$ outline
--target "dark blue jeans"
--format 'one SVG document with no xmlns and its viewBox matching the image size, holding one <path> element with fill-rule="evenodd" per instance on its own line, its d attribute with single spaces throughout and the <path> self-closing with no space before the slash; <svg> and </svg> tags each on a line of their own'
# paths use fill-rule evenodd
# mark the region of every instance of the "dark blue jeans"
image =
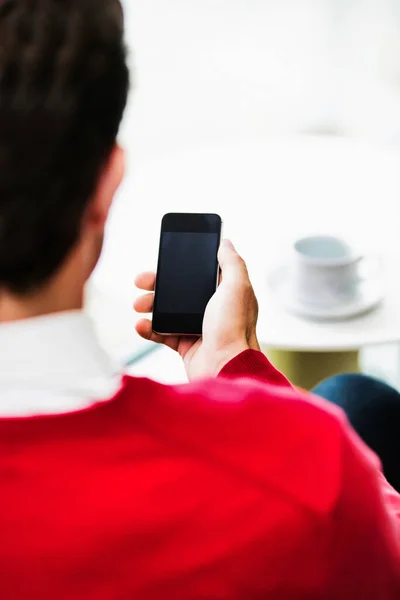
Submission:
<svg viewBox="0 0 400 600">
<path fill-rule="evenodd" d="M 366 376 L 360 375 L 341 375 L 328 380 L 320 384 L 313 392 L 341 407 L 345 412 L 353 427 L 370 448 L 372 448 L 381 459 L 385 476 L 394 488 L 400 492 L 400 395 L 397 391 L 386 384 Z"/>
</svg>

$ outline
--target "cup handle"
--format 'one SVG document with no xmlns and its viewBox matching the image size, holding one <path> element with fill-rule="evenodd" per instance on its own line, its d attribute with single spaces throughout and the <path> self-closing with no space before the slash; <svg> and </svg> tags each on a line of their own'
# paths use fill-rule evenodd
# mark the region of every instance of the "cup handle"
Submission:
<svg viewBox="0 0 400 600">
<path fill-rule="evenodd" d="M 361 273 L 359 273 L 357 280 L 360 283 L 362 283 L 369 279 L 374 277 L 378 275 L 383 266 L 383 261 L 381 256 L 375 255 L 373 256 L 362 256 L 359 260 L 359 264 Z"/>
</svg>

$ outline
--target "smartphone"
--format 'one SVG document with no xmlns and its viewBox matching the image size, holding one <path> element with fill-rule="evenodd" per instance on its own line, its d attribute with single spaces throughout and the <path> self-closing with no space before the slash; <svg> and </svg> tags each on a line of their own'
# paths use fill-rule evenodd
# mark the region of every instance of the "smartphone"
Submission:
<svg viewBox="0 0 400 600">
<path fill-rule="evenodd" d="M 222 220 L 217 214 L 200 214 L 172 213 L 164 216 L 162 223 L 153 315 L 153 331 L 162 335 L 190 335 L 201 336 L 204 316 L 207 305 L 217 288 L 219 276 L 218 251 L 221 242 Z"/>
</svg>

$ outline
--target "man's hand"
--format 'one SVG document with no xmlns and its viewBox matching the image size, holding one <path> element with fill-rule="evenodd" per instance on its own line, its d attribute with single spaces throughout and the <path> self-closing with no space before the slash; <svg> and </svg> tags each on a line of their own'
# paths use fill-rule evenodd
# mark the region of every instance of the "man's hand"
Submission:
<svg viewBox="0 0 400 600">
<path fill-rule="evenodd" d="M 223 241 L 219 251 L 219 261 L 221 269 L 221 283 L 206 310 L 203 326 L 203 337 L 199 338 L 174 336 L 170 337 L 157 335 L 152 330 L 151 320 L 146 319 L 140 320 L 135 328 L 141 337 L 167 346 L 178 352 L 184 361 L 185 367 L 190 380 L 206 377 L 216 376 L 227 363 L 243 351 L 250 349 L 260 350 L 256 334 L 256 327 L 258 315 L 258 305 L 245 263 L 229 241 Z M 135 303 L 134 308 L 139 313 L 151 313 L 153 309 L 155 280 L 155 273 L 142 273 L 136 280 L 136 287 L 151 293 L 141 296 Z"/>
</svg>

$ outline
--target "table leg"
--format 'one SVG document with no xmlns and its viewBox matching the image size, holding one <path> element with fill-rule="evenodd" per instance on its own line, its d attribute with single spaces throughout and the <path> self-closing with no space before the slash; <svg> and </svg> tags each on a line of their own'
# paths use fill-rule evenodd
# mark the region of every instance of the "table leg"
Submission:
<svg viewBox="0 0 400 600">
<path fill-rule="evenodd" d="M 286 376 L 293 385 L 300 387 L 306 390 L 310 390 L 323 380 L 329 377 L 342 373 L 350 373 L 359 372 L 359 351 L 333 352 L 306 352 L 277 350 L 269 348 L 263 347 L 263 350 L 274 366 Z"/>
</svg>

